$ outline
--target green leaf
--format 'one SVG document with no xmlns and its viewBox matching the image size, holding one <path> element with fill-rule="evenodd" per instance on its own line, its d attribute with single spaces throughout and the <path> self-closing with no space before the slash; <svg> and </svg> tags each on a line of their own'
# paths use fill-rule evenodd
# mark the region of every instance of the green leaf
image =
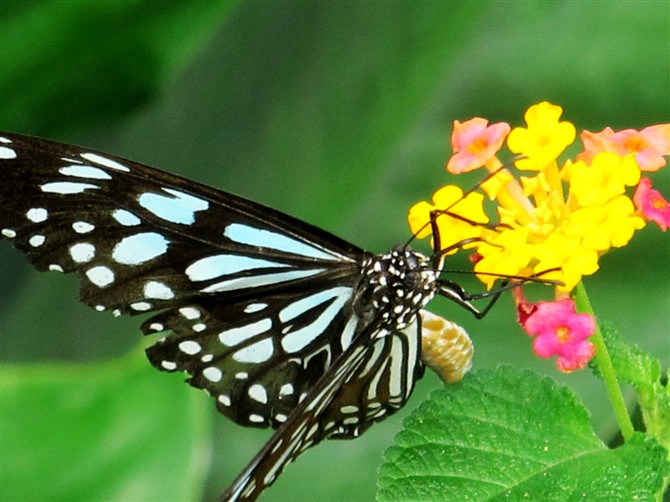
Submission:
<svg viewBox="0 0 670 502">
<path fill-rule="evenodd" d="M 670 390 L 668 386 L 667 379 L 663 379 L 660 361 L 634 344 L 629 342 L 620 335 L 618 331 L 608 324 L 599 320 L 599 325 L 617 375 L 621 380 L 630 384 L 635 388 L 647 432 L 658 440 L 666 449 L 670 449 Z M 589 364 L 594 373 L 599 374 L 598 367 L 594 364 Z"/>
<path fill-rule="evenodd" d="M 521 371 L 511 367 L 503 367 L 496 370 L 484 370 L 469 375 L 461 382 L 435 392 L 405 421 L 403 429 L 396 438 L 396 445 L 386 451 L 380 473 L 378 500 L 466 501 L 499 500 L 573 500 L 577 498 L 592 500 L 650 500 L 661 491 L 664 476 L 670 471 L 666 451 L 652 439 L 641 435 L 619 450 L 608 450 L 591 430 L 588 414 L 571 390 L 529 370 Z"/>
<path fill-rule="evenodd" d="M 599 326 L 611 357 L 613 365 L 618 377 L 638 389 L 643 388 L 647 388 L 654 384 L 659 383 L 661 375 L 661 365 L 659 360 L 646 352 L 642 351 L 638 346 L 630 342 L 621 336 L 617 330 L 607 323 L 598 320 Z M 593 370 L 598 373 L 596 365 L 591 365 Z"/>
<path fill-rule="evenodd" d="M 0 486 L 0 499 L 4 501 L 47 500 L 87 501 L 96 500 L 197 500 L 200 496 L 209 461 L 210 413 L 211 404 L 206 396 L 192 391 L 177 378 L 166 378 L 151 367 L 138 350 L 130 356 L 108 363 L 85 365 L 45 364 L 30 366 L 4 365 L 0 367 L 0 414 L 2 421 L 0 432 L 2 482 Z"/>
</svg>

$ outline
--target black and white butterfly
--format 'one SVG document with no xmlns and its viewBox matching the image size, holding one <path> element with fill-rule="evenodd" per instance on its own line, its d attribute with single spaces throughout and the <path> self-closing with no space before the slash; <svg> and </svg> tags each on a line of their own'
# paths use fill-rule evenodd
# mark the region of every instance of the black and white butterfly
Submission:
<svg viewBox="0 0 670 502">
<path fill-rule="evenodd" d="M 314 226 L 245 199 L 146 166 L 92 150 L 11 133 L 0 133 L 0 232 L 26 254 L 37 269 L 77 274 L 81 281 L 81 301 L 97 310 L 128 315 L 152 313 L 141 327 L 144 334 L 171 332 L 146 351 L 152 364 L 162 371 L 186 371 L 190 385 L 206 390 L 214 399 L 219 412 L 243 426 L 272 427 L 277 431 L 226 491 L 223 500 L 254 500 L 301 452 L 324 439 L 353 438 L 404 406 L 424 368 L 420 359 L 421 309 L 436 295 L 446 296 L 479 315 L 460 286 L 439 278 L 442 260 L 438 252 L 432 259 L 401 245 L 387 254 L 373 255 Z"/>
</svg>

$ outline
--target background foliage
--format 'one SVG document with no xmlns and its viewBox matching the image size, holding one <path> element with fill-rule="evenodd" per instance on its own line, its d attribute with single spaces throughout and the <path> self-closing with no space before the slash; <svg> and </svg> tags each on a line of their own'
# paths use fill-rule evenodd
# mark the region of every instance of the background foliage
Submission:
<svg viewBox="0 0 670 502">
<path fill-rule="evenodd" d="M 321 226 L 368 249 L 380 252 L 409 237 L 404 216 L 410 205 L 444 184 L 450 122 L 478 116 L 520 124 L 525 107 L 545 99 L 564 107 L 566 119 L 586 129 L 641 127 L 670 120 L 670 20 L 666 2 L 374 2 L 348 3 L 187 1 L 183 2 L 126 1 L 64 2 L 6 0 L 0 7 L 0 128 L 89 146 L 157 166 L 268 204 Z M 77 303 L 75 279 L 55 274 L 36 274 L 10 245 L 0 244 L 1 467 L 3 500 L 128 498 L 101 482 L 83 486 L 80 478 L 63 476 L 83 454 L 91 471 L 146 473 L 122 484 L 143 500 L 211 498 L 220 492 L 269 435 L 266 431 L 245 431 L 216 415 L 208 397 L 179 383 L 180 376 L 160 374 L 140 360 L 138 321 L 97 314 Z M 629 338 L 668 363 L 668 237 L 649 227 L 627 248 L 604 258 L 601 272 L 586 282 L 596 311 Z M 379 457 L 399 427 L 400 413 L 352 442 L 328 442 L 307 453 L 283 475 L 262 500 L 310 500 L 317 491 L 322 500 L 372 500 Z M 476 342 L 476 368 L 491 367 L 504 362 L 556 375 L 552 363 L 532 359 L 529 340 L 515 326 L 509 297 L 484 321 L 476 321 L 444 301 L 434 301 L 433 310 L 464 325 Z M 596 429 L 606 441 L 615 430 L 603 390 L 587 372 L 557 377 L 577 390 L 589 408 Z M 431 375 L 422 382 L 406 410 L 414 408 L 439 382 Z M 122 450 L 115 468 L 105 464 L 111 444 Z M 49 488 L 44 494 L 35 492 L 36 478 Z M 176 469 L 156 469 L 162 461 Z"/>
</svg>

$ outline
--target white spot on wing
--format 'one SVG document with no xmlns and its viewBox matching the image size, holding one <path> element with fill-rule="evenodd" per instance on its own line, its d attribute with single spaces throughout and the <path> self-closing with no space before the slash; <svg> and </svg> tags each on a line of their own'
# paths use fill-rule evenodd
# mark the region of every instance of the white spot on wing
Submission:
<svg viewBox="0 0 670 502">
<path fill-rule="evenodd" d="M 174 223 L 185 224 L 192 224 L 195 220 L 195 212 L 209 209 L 209 202 L 185 193 L 169 188 L 163 188 L 162 190 L 173 196 L 170 197 L 153 193 L 143 193 L 138 198 L 138 204 L 160 218 Z"/>
<path fill-rule="evenodd" d="M 254 313 L 263 310 L 268 307 L 268 304 L 264 303 L 252 303 L 248 305 L 247 305 L 244 310 L 245 313 Z"/>
<path fill-rule="evenodd" d="M 95 167 L 82 165 L 73 165 L 69 166 L 66 166 L 59 169 L 59 173 L 69 176 L 92 179 L 105 180 L 113 179 L 110 175 L 103 170 Z"/>
<path fill-rule="evenodd" d="M 12 238 L 16 237 L 17 234 L 16 233 L 13 229 L 5 228 L 1 231 L 2 235 L 8 238 Z"/>
<path fill-rule="evenodd" d="M 250 414 L 249 417 L 250 422 L 259 423 L 260 423 L 264 422 L 264 418 L 260 415 L 256 414 Z"/>
<path fill-rule="evenodd" d="M 292 395 L 294 392 L 294 386 L 290 383 L 286 383 L 280 388 L 279 395 L 280 398 L 287 395 Z"/>
<path fill-rule="evenodd" d="M 130 304 L 130 306 L 133 310 L 140 311 L 145 311 L 150 310 L 152 306 L 149 302 L 145 302 L 141 301 L 143 302 L 137 302 Z"/>
<path fill-rule="evenodd" d="M 184 307 L 179 309 L 180 314 L 185 318 L 191 320 L 196 319 L 200 317 L 200 312 L 197 308 L 191 307 Z"/>
<path fill-rule="evenodd" d="M 92 244 L 88 243 L 78 243 L 71 246 L 69 250 L 69 253 L 73 260 L 78 263 L 86 263 L 90 261 L 94 258 L 95 254 L 95 248 Z"/>
<path fill-rule="evenodd" d="M 72 224 L 72 226 L 73 230 L 77 233 L 82 234 L 88 233 L 95 229 L 95 226 L 87 222 L 81 221 L 77 221 Z"/>
<path fill-rule="evenodd" d="M 222 405 L 226 406 L 230 406 L 231 404 L 231 400 L 229 396 L 224 394 L 222 394 L 218 396 L 218 400 Z"/>
<path fill-rule="evenodd" d="M 81 157 L 87 160 L 109 168 L 125 172 L 130 172 L 130 169 L 126 166 L 115 161 L 99 155 L 94 153 L 82 153 Z"/>
<path fill-rule="evenodd" d="M 94 284 L 99 287 L 104 287 L 114 282 L 114 273 L 108 268 L 104 266 L 96 266 L 86 271 L 86 275 L 90 281 Z"/>
<path fill-rule="evenodd" d="M 262 259 L 243 256 L 222 254 L 222 255 L 209 256 L 198 260 L 193 263 L 186 268 L 185 272 L 192 281 L 202 281 L 247 270 L 275 267 L 287 267 L 286 264 L 274 262 Z"/>
<path fill-rule="evenodd" d="M 176 363 L 171 361 L 162 361 L 161 364 L 162 367 L 167 370 L 172 371 L 176 369 L 177 367 Z"/>
<path fill-rule="evenodd" d="M 56 264 L 50 264 L 49 266 L 49 270 L 52 271 L 63 272 L 63 269 L 60 265 Z"/>
<path fill-rule="evenodd" d="M 131 212 L 124 209 L 117 209 L 112 213 L 112 217 L 119 223 L 124 226 L 138 226 L 141 222 L 140 218 Z"/>
<path fill-rule="evenodd" d="M 45 243 L 46 237 L 43 235 L 36 234 L 38 235 L 33 235 L 29 240 L 29 244 L 34 247 L 38 247 Z"/>
<path fill-rule="evenodd" d="M 223 373 L 219 368 L 211 366 L 206 368 L 202 372 L 203 376 L 208 380 L 214 383 L 218 382 L 222 379 Z"/>
<path fill-rule="evenodd" d="M 340 336 L 340 341 L 343 352 L 350 346 L 353 339 L 358 322 L 358 318 L 356 316 L 352 315 L 345 326 Z"/>
<path fill-rule="evenodd" d="M 84 163 L 80 160 L 72 158 L 62 157 L 59 159 L 62 160 L 66 162 L 77 164 L 82 164 Z"/>
<path fill-rule="evenodd" d="M 154 232 L 140 233 L 124 238 L 119 242 L 115 246 L 111 257 L 118 263 L 130 265 L 139 265 L 155 258 L 165 253 L 167 249 L 169 241 L 160 234 Z"/>
<path fill-rule="evenodd" d="M 17 156 L 15 150 L 12 149 L 7 147 L 1 146 L 0 149 L 0 159 L 6 160 L 10 160 L 16 158 Z"/>
<path fill-rule="evenodd" d="M 265 318 L 250 324 L 220 332 L 218 336 L 221 343 L 227 346 L 234 346 L 242 342 L 267 331 L 272 327 L 272 323 L 270 319 Z"/>
<path fill-rule="evenodd" d="M 148 281 L 144 287 L 144 294 L 146 298 L 159 299 L 166 300 L 174 298 L 174 293 L 170 287 L 163 283 L 158 281 Z"/>
<path fill-rule="evenodd" d="M 202 349 L 201 345 L 197 342 L 192 340 L 187 340 L 179 343 L 178 348 L 184 353 L 190 355 L 194 355 L 200 352 Z"/>
<path fill-rule="evenodd" d="M 225 228 L 224 236 L 235 242 L 246 245 L 263 247 L 273 249 L 287 253 L 300 255 L 312 258 L 329 260 L 346 259 L 350 261 L 349 257 L 341 256 L 338 254 L 327 252 L 318 247 L 306 243 L 291 237 L 264 229 L 259 229 L 238 223 L 232 223 Z"/>
<path fill-rule="evenodd" d="M 266 404 L 268 401 L 268 397 L 267 392 L 264 386 L 257 383 L 250 386 L 248 390 L 248 395 L 254 400 L 261 403 Z"/>
<path fill-rule="evenodd" d="M 296 280 L 316 275 L 324 271 L 324 269 L 298 270 L 278 273 L 244 277 L 218 282 L 199 290 L 204 293 L 208 293 L 228 291 L 241 289 L 258 287 L 271 284 Z"/>
<path fill-rule="evenodd" d="M 75 194 L 82 193 L 88 189 L 96 189 L 100 188 L 96 185 L 88 183 L 72 182 L 53 182 L 49 183 L 46 183 L 40 186 L 41 191 L 46 193 L 69 194 Z"/>
<path fill-rule="evenodd" d="M 268 360 L 272 357 L 274 349 L 272 340 L 269 337 L 258 342 L 254 343 L 235 352 L 232 357 L 235 360 L 242 363 L 260 364 Z"/>
<path fill-rule="evenodd" d="M 32 208 L 27 211 L 26 216 L 29 220 L 35 223 L 42 222 L 46 220 L 48 216 L 48 211 L 44 208 Z"/>
</svg>

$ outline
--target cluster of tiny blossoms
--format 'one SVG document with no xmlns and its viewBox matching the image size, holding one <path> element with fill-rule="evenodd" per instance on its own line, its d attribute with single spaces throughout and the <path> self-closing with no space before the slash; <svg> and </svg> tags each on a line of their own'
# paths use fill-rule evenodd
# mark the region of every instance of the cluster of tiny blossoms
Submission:
<svg viewBox="0 0 670 502">
<path fill-rule="evenodd" d="M 665 231 L 670 224 L 670 205 L 653 186 L 647 175 L 664 167 L 670 151 L 670 124 L 652 126 L 639 131 L 629 129 L 616 132 L 609 128 L 597 133 L 583 131 L 580 136 L 584 149 L 575 158 L 559 162 L 559 157 L 576 139 L 576 128 L 569 122 L 560 120 L 562 109 L 545 101 L 529 108 L 525 114 L 526 127 L 511 128 L 507 123 L 490 124 L 481 117 L 462 123 L 455 121 L 452 139 L 453 155 L 447 164 L 447 170 L 454 175 L 485 167 L 489 174 L 476 190 L 465 193 L 457 185 L 447 185 L 435 192 L 431 202 L 421 201 L 410 209 L 408 217 L 410 228 L 421 239 L 437 232 L 441 249 L 450 254 L 462 249 L 472 249 L 475 272 L 489 289 L 500 276 L 536 277 L 557 282 L 555 302 L 528 304 L 519 289 L 515 294 L 521 325 L 534 338 L 534 351 L 541 357 L 558 356 L 557 366 L 565 372 L 583 367 L 595 352 L 587 338 L 596 330 L 592 316 L 577 313 L 569 294 L 582 278 L 598 271 L 598 258 L 612 248 L 625 246 L 636 232 L 651 221 Z M 506 141 L 509 150 L 517 155 L 513 169 L 505 166 L 496 156 Z M 493 224 L 484 207 L 485 196 L 495 203 L 497 215 Z"/>
</svg>

